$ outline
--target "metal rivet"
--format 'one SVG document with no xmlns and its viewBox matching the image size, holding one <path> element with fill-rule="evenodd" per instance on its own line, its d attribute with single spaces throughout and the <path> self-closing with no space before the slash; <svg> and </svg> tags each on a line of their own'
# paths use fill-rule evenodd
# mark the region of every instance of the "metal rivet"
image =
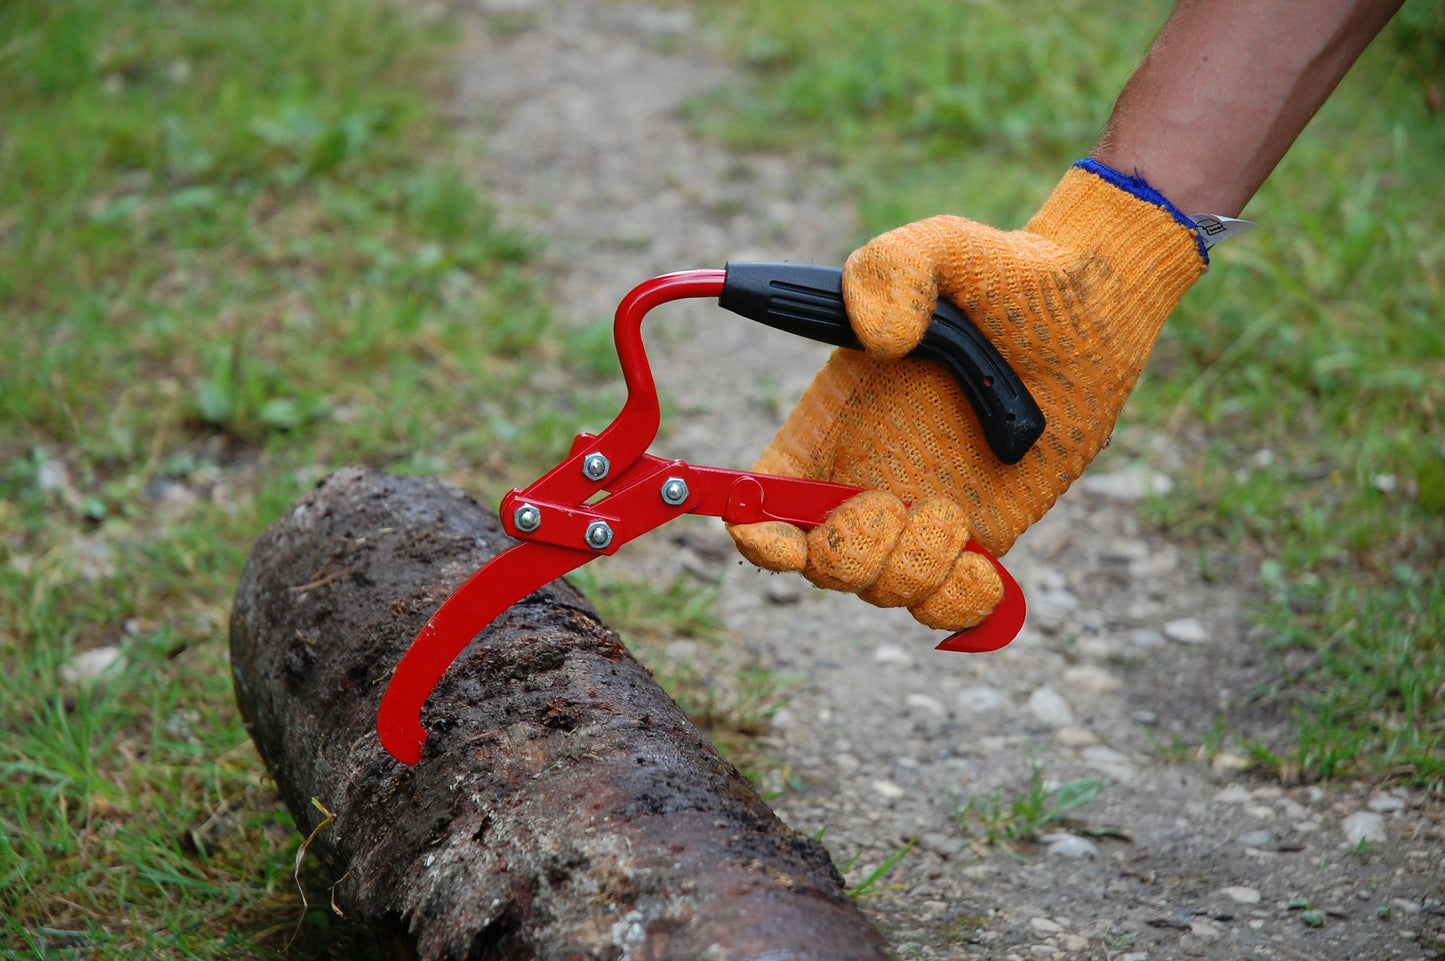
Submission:
<svg viewBox="0 0 1445 961">
<path fill-rule="evenodd" d="M 594 481 L 600 481 L 608 475 L 610 468 L 609 459 L 600 453 L 593 453 L 586 456 L 582 464 L 582 471 L 585 477 Z"/>
<path fill-rule="evenodd" d="M 677 506 L 686 501 L 689 495 L 689 489 L 684 479 L 670 476 L 663 484 L 661 490 L 661 497 L 668 506 Z"/>
<path fill-rule="evenodd" d="M 515 526 L 520 532 L 529 533 L 538 529 L 541 523 L 541 514 L 538 508 L 530 504 L 523 504 L 516 509 L 513 516 Z"/>
<path fill-rule="evenodd" d="M 585 540 L 590 547 L 599 550 L 605 549 L 611 542 L 613 538 L 613 531 L 607 523 L 602 521 L 595 521 L 588 526 L 585 535 Z"/>
</svg>

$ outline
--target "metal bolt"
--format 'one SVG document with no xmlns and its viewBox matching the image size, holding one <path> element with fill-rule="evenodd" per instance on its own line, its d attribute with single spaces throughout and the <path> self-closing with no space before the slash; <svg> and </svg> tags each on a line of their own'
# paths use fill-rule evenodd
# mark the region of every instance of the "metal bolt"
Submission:
<svg viewBox="0 0 1445 961">
<path fill-rule="evenodd" d="M 689 495 L 689 489 L 684 479 L 670 476 L 663 484 L 661 490 L 661 497 L 668 506 L 677 506 L 686 501 Z"/>
<path fill-rule="evenodd" d="M 605 549 L 611 542 L 613 538 L 613 531 L 607 523 L 602 521 L 595 521 L 588 526 L 585 535 L 585 540 L 590 547 L 599 550 Z"/>
<path fill-rule="evenodd" d="M 593 481 L 600 481 L 608 475 L 610 468 L 610 463 L 607 457 L 600 453 L 593 453 L 586 456 L 582 464 L 582 471 L 585 477 Z"/>
<path fill-rule="evenodd" d="M 513 517 L 515 527 L 521 532 L 530 533 L 538 529 L 541 523 L 541 514 L 538 508 L 530 504 L 523 504 L 515 510 Z"/>
</svg>

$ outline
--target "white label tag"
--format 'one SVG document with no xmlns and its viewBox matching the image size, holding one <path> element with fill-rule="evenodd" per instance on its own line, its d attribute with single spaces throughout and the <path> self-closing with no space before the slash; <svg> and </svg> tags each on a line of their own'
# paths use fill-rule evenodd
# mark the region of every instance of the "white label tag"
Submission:
<svg viewBox="0 0 1445 961">
<path fill-rule="evenodd" d="M 1230 238 L 1246 231 L 1257 225 L 1252 221 L 1209 214 L 1191 215 L 1191 219 L 1195 224 L 1198 233 L 1206 250 Z"/>
</svg>

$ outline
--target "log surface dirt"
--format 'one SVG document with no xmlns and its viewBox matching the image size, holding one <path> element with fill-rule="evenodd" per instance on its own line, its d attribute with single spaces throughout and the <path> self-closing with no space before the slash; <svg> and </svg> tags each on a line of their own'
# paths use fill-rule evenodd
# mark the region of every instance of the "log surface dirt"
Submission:
<svg viewBox="0 0 1445 961">
<path fill-rule="evenodd" d="M 242 576 L 231 620 L 232 669 L 241 713 L 301 832 L 308 835 L 325 820 L 313 797 L 334 816 L 308 847 L 335 880 L 336 905 L 402 954 L 425 958 L 666 959 L 876 959 L 890 956 L 882 938 L 843 891 L 841 879 L 822 845 L 785 827 L 764 804 L 754 787 L 702 737 L 575 589 L 558 580 L 520 602 L 472 642 L 440 684 L 421 717 L 428 733 L 423 762 L 413 769 L 395 761 L 382 749 L 373 727 L 382 689 L 411 639 L 450 591 L 509 542 L 493 514 L 462 492 L 435 481 L 348 467 L 299 501 L 259 540 Z"/>
</svg>

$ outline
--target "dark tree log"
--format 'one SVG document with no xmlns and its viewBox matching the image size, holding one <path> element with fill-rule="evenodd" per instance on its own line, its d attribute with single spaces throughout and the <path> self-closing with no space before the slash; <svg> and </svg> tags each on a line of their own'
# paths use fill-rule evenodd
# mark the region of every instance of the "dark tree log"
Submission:
<svg viewBox="0 0 1445 961">
<path fill-rule="evenodd" d="M 242 715 L 302 833 L 322 823 L 313 796 L 336 816 L 308 848 L 338 881 L 334 898 L 352 920 L 421 958 L 668 959 L 826 959 L 836 961 L 889 958 L 883 939 L 843 892 L 841 880 L 823 846 L 778 822 L 751 785 L 697 732 L 575 590 L 558 580 L 525 599 L 475 639 L 443 680 L 422 716 L 429 735 L 421 765 L 407 768 L 384 753 L 373 726 L 382 689 L 406 646 L 439 602 L 475 568 L 509 543 L 493 515 L 463 493 L 434 481 L 346 468 L 294 505 L 258 542 L 242 576 L 231 620 L 232 670 Z"/>
</svg>

